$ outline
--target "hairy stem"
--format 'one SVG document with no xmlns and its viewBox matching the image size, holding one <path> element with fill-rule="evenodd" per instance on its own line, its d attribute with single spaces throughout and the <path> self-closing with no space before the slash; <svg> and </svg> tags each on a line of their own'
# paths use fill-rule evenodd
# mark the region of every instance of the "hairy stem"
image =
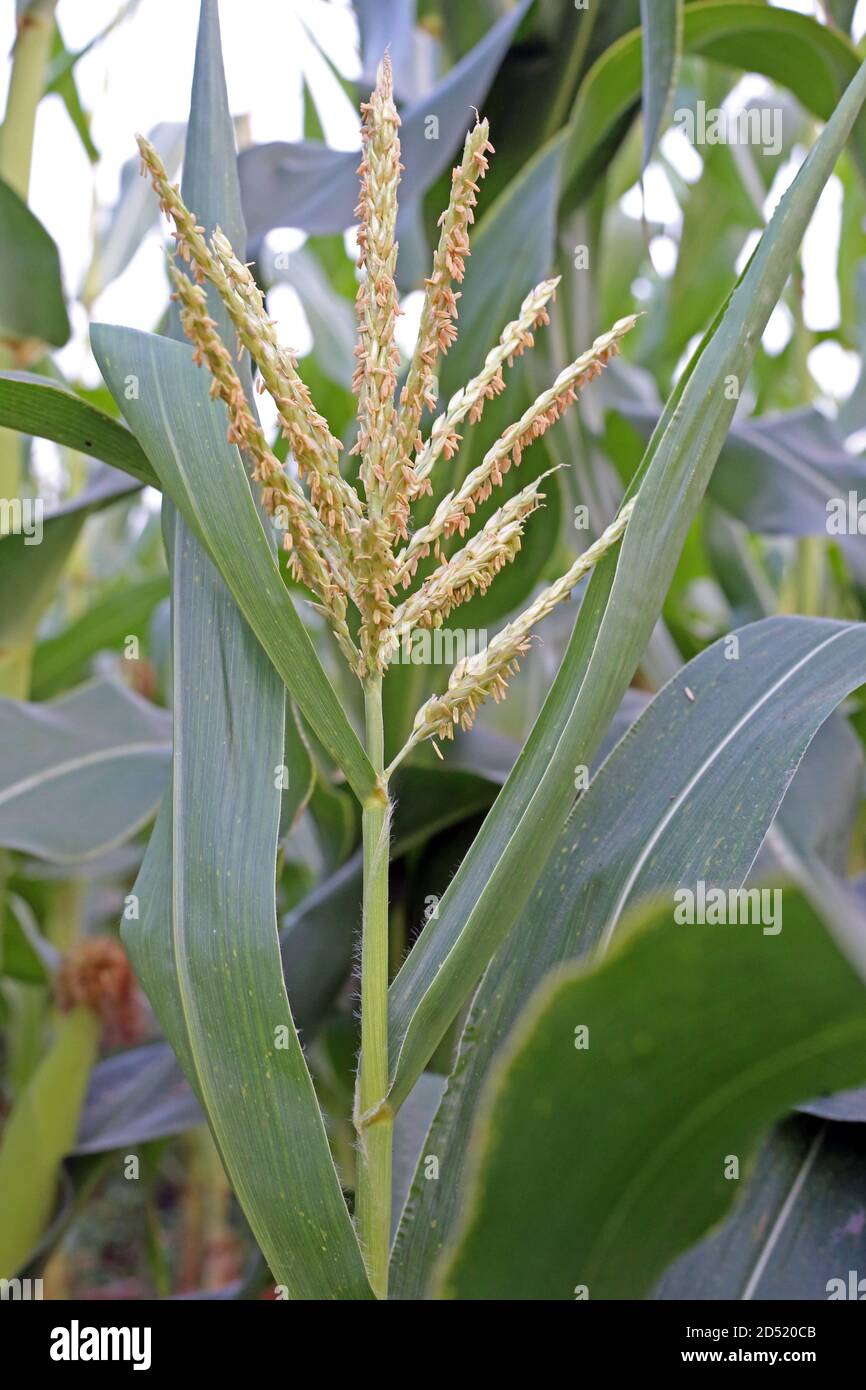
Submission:
<svg viewBox="0 0 866 1390">
<path fill-rule="evenodd" d="M 381 677 L 377 676 L 365 684 L 367 752 L 380 783 L 363 807 L 363 919 L 361 981 L 361 1051 L 357 1085 L 355 1123 L 359 1144 L 356 1191 L 356 1216 L 371 1285 L 377 1298 L 387 1298 L 391 1208 L 391 1170 L 393 1114 L 384 1099 L 388 1088 L 388 882 L 390 809 L 383 771 L 384 753 Z"/>
</svg>

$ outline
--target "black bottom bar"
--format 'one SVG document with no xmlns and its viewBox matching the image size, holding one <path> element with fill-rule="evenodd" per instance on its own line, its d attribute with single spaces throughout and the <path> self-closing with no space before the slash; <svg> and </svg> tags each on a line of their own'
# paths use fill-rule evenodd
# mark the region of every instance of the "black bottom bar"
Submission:
<svg viewBox="0 0 866 1390">
<path fill-rule="evenodd" d="M 504 1353 L 538 1354 L 538 1303 L 526 1308 L 526 1331 L 521 1326 L 520 1305 L 512 1305 L 505 1324 L 498 1318 L 486 1336 L 486 1317 L 477 1303 L 466 1325 L 456 1305 L 393 1305 L 378 1312 L 368 1304 L 358 1310 L 359 1324 L 346 1306 L 319 1304 L 325 1330 L 340 1328 L 340 1341 L 322 1340 L 317 1315 L 306 1305 L 266 1302 L 200 1301 L 55 1303 L 8 1299 L 0 1304 L 0 1344 L 7 1366 L 16 1352 L 28 1369 L 62 1380 L 75 1376 L 99 1381 L 105 1373 L 147 1375 L 244 1371 L 273 1375 L 279 1366 L 290 1375 L 300 1354 L 308 1370 L 310 1356 L 322 1357 L 332 1373 L 345 1355 L 348 1373 L 363 1353 L 353 1334 L 356 1328 L 370 1328 L 375 1336 L 387 1336 L 395 1357 L 393 1371 L 413 1372 L 411 1353 L 402 1365 L 395 1338 L 421 1318 L 426 1332 L 450 1329 L 453 1315 L 461 1326 L 459 1365 L 465 1376 L 468 1347 L 476 1347 L 479 1368 L 492 1369 Z M 773 1370 L 801 1364 L 824 1372 L 859 1362 L 866 1325 L 864 1310 L 837 1302 L 744 1303 L 579 1302 L 543 1315 L 546 1330 L 563 1331 L 574 1371 L 598 1364 L 609 1370 L 667 1371 L 673 1368 L 761 1366 Z M 439 1342 L 442 1370 L 450 1365 L 458 1347 Z"/>
</svg>

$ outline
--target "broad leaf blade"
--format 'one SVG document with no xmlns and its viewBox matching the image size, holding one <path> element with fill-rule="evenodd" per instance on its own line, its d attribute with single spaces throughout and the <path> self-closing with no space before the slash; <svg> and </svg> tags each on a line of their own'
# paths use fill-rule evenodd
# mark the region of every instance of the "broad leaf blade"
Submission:
<svg viewBox="0 0 866 1390">
<path fill-rule="evenodd" d="M 98 466 L 86 487 L 74 497 L 46 514 L 32 510 L 33 498 L 24 503 L 32 509 L 22 513 L 23 528 L 0 538 L 0 586 L 5 600 L 0 614 L 0 662 L 8 649 L 20 643 L 30 644 L 41 612 L 53 595 L 67 559 L 88 516 L 136 492 L 137 485 L 112 473 L 110 469 Z"/>
<path fill-rule="evenodd" d="M 0 377 L 0 425 L 24 433 L 43 437 L 101 460 L 129 474 L 138 481 L 159 488 L 159 481 L 134 435 L 120 422 L 107 415 L 57 381 L 24 372 L 1 372 Z"/>
<path fill-rule="evenodd" d="M 775 1131 L 763 1146 L 732 1214 L 717 1231 L 675 1262 L 657 1286 L 653 1296 L 659 1299 L 713 1300 L 822 1300 L 863 1296 L 856 1287 L 866 1261 L 866 1228 L 861 1218 L 863 1165 L 866 1160 L 866 1130 L 792 1117 Z M 856 1271 L 853 1294 L 849 1271 Z"/>
<path fill-rule="evenodd" d="M 816 1088 L 851 1084 L 866 1075 L 866 989 L 805 900 L 795 890 L 785 890 L 782 935 L 768 941 L 758 926 L 676 926 L 669 905 L 641 912 L 635 929 L 596 971 L 573 968 L 542 988 L 529 1007 L 491 1088 L 476 1132 L 476 1158 L 465 1223 L 454 1251 L 441 1268 L 441 1289 L 449 1297 L 572 1299 L 580 1285 L 591 1299 L 643 1297 L 672 1257 L 693 1242 L 726 1212 L 738 1190 L 725 1171 L 732 1155 L 745 1167 L 763 1131 L 792 1104 Z M 576 1023 L 588 1028 L 588 1048 L 575 1046 Z"/>
<path fill-rule="evenodd" d="M 146 631 L 157 605 L 167 597 L 169 588 L 167 575 L 160 575 L 114 586 L 60 632 L 38 641 L 34 652 L 31 691 L 34 700 L 43 701 L 86 677 L 92 659 L 101 651 L 121 651 L 126 634 Z"/>
<path fill-rule="evenodd" d="M 251 147 L 240 154 L 239 169 L 244 209 L 251 241 L 255 244 L 274 227 L 291 226 L 316 234 L 341 232 L 353 224 L 357 194 L 357 151 L 344 152 L 309 143 L 291 144 L 275 143 Z M 400 193 L 404 214 L 410 203 L 421 196 L 442 172 L 472 121 L 472 107 L 481 105 L 517 27 L 529 7 L 530 0 L 519 0 L 444 77 L 434 90 L 403 113 L 400 134 L 403 165 Z"/>
<path fill-rule="evenodd" d="M 98 1063 L 93 1070 L 72 1153 L 77 1154 L 97 1153 L 134 1146 L 188 1130 L 204 1122 L 203 1112 L 186 1082 L 172 1050 L 165 1042 L 154 1042 L 118 1053 Z"/>
<path fill-rule="evenodd" d="M 834 499 L 848 499 L 849 491 L 862 493 L 866 485 L 866 461 L 847 451 L 835 423 L 810 406 L 777 415 L 734 420 L 710 482 L 707 495 L 754 532 L 767 535 L 826 536 L 832 509 L 827 505 Z M 841 533 L 832 537 L 844 552 L 852 574 L 862 585 L 866 584 L 866 557 L 860 536 Z M 646 440 L 650 438 L 659 413 L 648 407 L 622 402 L 613 404 Z"/>
<path fill-rule="evenodd" d="M 806 109 L 821 120 L 828 120 L 847 86 L 857 73 L 859 57 L 851 41 L 809 16 L 770 6 L 723 2 L 689 5 L 684 10 L 683 51 L 766 77 L 790 89 Z M 588 196 L 600 171 L 600 155 L 621 121 L 637 108 L 642 84 L 642 33 L 638 28 L 608 47 L 582 82 L 569 123 L 564 159 L 563 210 L 570 210 Z M 866 175 L 866 119 L 860 117 L 852 130 L 852 149 L 861 175 Z"/>
</svg>

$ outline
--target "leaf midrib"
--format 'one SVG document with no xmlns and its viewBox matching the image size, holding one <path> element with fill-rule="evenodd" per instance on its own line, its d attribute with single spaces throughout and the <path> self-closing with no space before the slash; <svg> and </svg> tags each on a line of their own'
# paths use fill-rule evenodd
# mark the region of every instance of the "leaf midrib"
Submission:
<svg viewBox="0 0 866 1390">
<path fill-rule="evenodd" d="M 56 766 L 41 771 L 18 781 L 0 792 L 0 806 L 41 787 L 51 782 L 104 762 L 138 756 L 150 753 L 167 753 L 171 745 L 165 741 L 149 741 L 114 746 L 70 759 Z"/>
<path fill-rule="evenodd" d="M 627 901 L 644 866 L 671 822 L 680 811 L 697 784 L 742 730 L 766 703 L 810 662 L 832 643 L 852 634 L 853 628 L 848 627 L 836 632 L 801 657 L 780 676 L 769 689 L 756 699 L 703 760 L 684 786 L 676 796 L 647 839 L 628 876 L 599 940 L 599 954 L 606 950 Z"/>
</svg>

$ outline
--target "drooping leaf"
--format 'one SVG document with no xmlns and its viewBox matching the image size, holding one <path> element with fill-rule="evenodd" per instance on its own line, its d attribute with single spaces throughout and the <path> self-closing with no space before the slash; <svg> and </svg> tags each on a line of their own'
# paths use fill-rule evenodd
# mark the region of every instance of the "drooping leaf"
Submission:
<svg viewBox="0 0 866 1390">
<path fill-rule="evenodd" d="M 843 35 L 808 16 L 777 7 L 722 1 L 684 7 L 683 51 L 749 72 L 757 72 L 793 92 L 804 107 L 821 120 L 828 120 L 840 97 L 857 72 L 859 58 L 853 45 Z M 570 121 L 563 168 L 563 210 L 567 212 L 588 196 L 600 171 L 598 156 L 616 125 L 637 108 L 642 83 L 641 30 L 635 29 L 604 51 L 581 85 Z M 866 121 L 861 117 L 852 128 L 852 149 L 862 175 L 866 175 Z"/>
<path fill-rule="evenodd" d="M 97 1063 L 92 1072 L 72 1151 L 76 1154 L 97 1153 L 138 1146 L 151 1140 L 183 1132 L 204 1122 L 202 1109 L 185 1080 L 177 1059 L 167 1043 L 155 1042 L 126 1050 Z"/>
<path fill-rule="evenodd" d="M 41 498 L 10 499 L 9 506 L 20 507 L 21 524 L 0 539 L 0 584 L 5 602 L 0 612 L 0 686 L 6 694 L 21 698 L 27 694 L 27 676 L 37 624 L 47 604 L 55 594 L 59 578 L 88 517 L 137 491 L 139 485 L 99 464 L 81 492 L 48 513 L 43 513 Z"/>
<path fill-rule="evenodd" d="M 402 101 L 412 96 L 411 83 L 417 4 L 417 0 L 354 0 L 354 8 L 357 14 L 360 33 L 363 68 L 359 84 L 366 93 L 375 87 L 377 66 L 387 48 L 390 54 L 394 73 L 395 93 L 398 100 Z"/>
<path fill-rule="evenodd" d="M 86 678 L 91 660 L 97 653 L 107 650 L 122 651 L 125 636 L 145 631 L 156 607 L 168 594 L 168 579 L 163 574 L 113 588 L 61 631 L 38 641 L 34 654 L 30 696 L 36 701 L 44 700 Z"/>
<path fill-rule="evenodd" d="M 866 1224 L 862 1219 L 862 1174 L 866 1153 L 866 1130 L 799 1118 L 790 1118 L 767 1139 L 745 1181 L 734 1211 L 718 1230 L 675 1262 L 658 1284 L 653 1295 L 660 1299 L 716 1300 L 826 1300 L 834 1294 L 838 1299 L 840 1281 L 846 1297 L 863 1297 L 856 1288 L 866 1257 Z M 856 1271 L 852 1295 L 849 1271 Z"/>
<path fill-rule="evenodd" d="M 96 680 L 49 704 L 32 704 L 0 698 L 0 737 L 5 753 L 0 780 L 0 845 L 28 852 L 55 863 L 78 864 L 124 842 L 153 817 L 166 786 L 170 761 L 171 731 L 167 715 L 118 683 Z"/>
<path fill-rule="evenodd" d="M 25 372 L 0 372 L 0 425 L 28 434 L 43 437 L 109 463 L 143 483 L 158 488 L 159 481 L 140 445 L 127 427 L 101 411 L 57 381 Z"/>
<path fill-rule="evenodd" d="M 829 503 L 838 498 L 847 506 L 849 491 L 861 492 L 866 484 L 866 462 L 845 450 L 832 421 L 810 406 L 782 414 L 734 421 L 709 484 L 708 494 L 731 515 L 746 524 L 750 530 L 769 535 L 828 535 Z M 833 537 L 842 546 L 855 577 L 866 583 L 866 566 L 861 537 L 844 533 Z M 647 440 L 651 436 L 657 416 L 649 407 L 622 404 L 617 406 Z"/>
</svg>

